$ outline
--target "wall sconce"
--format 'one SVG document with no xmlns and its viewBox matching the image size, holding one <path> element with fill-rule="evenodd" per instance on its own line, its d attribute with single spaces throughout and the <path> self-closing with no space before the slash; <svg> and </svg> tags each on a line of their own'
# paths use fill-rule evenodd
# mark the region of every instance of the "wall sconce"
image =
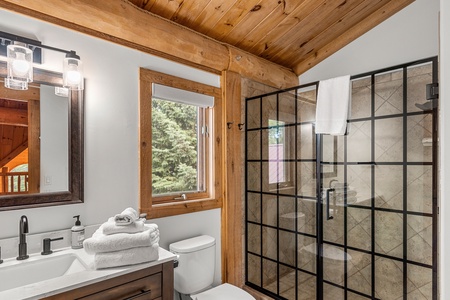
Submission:
<svg viewBox="0 0 450 300">
<path fill-rule="evenodd" d="M 33 82 L 33 52 L 37 50 L 46 49 L 64 53 L 66 54 L 63 63 L 63 86 L 71 90 L 84 90 L 84 85 L 83 64 L 78 55 L 73 50 L 69 51 L 41 44 L 39 41 L 32 40 L 8 33 L 0 32 L 1 46 L 6 46 L 7 66 L 7 76 L 5 79 L 5 87 L 18 90 L 24 90 L 28 89 L 28 83 Z M 39 61 L 40 59 L 40 52 L 39 55 Z"/>
<path fill-rule="evenodd" d="M 4 83 L 7 88 L 19 90 L 28 90 L 28 83 L 33 81 L 32 54 L 32 49 L 26 48 L 26 44 L 15 41 L 13 43 L 7 46 L 7 76 Z"/>
<path fill-rule="evenodd" d="M 63 63 L 63 86 L 72 90 L 84 90 L 84 79 L 82 66 L 82 62 L 79 56 L 73 51 L 69 51 L 71 52 L 67 53 Z"/>
</svg>

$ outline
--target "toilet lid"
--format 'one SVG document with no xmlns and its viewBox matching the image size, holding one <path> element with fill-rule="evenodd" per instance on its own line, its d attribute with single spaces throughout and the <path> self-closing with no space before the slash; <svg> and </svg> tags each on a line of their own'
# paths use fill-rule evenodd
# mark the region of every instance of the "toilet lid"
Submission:
<svg viewBox="0 0 450 300">
<path fill-rule="evenodd" d="M 231 284 L 226 283 L 216 287 L 195 295 L 190 296 L 194 300 L 254 300 L 256 299 L 243 290 Z"/>
</svg>

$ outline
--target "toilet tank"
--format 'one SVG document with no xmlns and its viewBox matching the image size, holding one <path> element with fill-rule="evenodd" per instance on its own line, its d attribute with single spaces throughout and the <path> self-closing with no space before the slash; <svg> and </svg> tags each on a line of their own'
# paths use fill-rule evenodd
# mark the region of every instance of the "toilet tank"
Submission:
<svg viewBox="0 0 450 300">
<path fill-rule="evenodd" d="M 203 235 L 200 236 L 180 241 L 169 245 L 170 251 L 178 256 L 178 266 L 174 270 L 174 286 L 175 290 L 183 294 L 192 294 L 200 291 L 212 285 L 214 277 L 215 261 L 215 240 L 212 236 Z"/>
</svg>

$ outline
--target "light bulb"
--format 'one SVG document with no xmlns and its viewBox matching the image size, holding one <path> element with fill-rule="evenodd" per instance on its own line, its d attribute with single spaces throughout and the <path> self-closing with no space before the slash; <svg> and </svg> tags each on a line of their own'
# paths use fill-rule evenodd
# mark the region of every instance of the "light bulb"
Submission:
<svg viewBox="0 0 450 300">
<path fill-rule="evenodd" d="M 79 71 L 75 69 L 76 70 L 70 70 L 70 68 L 68 72 L 67 70 L 67 83 L 72 85 L 75 84 L 79 84 L 81 79 L 81 75 Z"/>
<path fill-rule="evenodd" d="M 16 59 L 12 62 L 12 66 L 14 74 L 18 76 L 26 76 L 28 73 L 30 69 L 30 65 L 29 62 L 26 61 L 25 54 L 23 53 L 17 53 Z"/>
<path fill-rule="evenodd" d="M 33 81 L 33 68 L 32 61 L 33 53 L 31 49 L 27 48 L 25 44 L 16 42 L 7 46 L 7 75 L 8 83 L 5 83 L 5 86 L 15 89 L 27 89 L 27 84 L 18 83 L 21 81 L 27 83 Z"/>
</svg>

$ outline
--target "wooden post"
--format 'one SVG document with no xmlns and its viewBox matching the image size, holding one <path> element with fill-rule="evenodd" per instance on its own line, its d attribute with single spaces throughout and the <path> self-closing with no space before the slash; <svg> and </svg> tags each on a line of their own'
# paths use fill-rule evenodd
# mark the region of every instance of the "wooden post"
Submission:
<svg viewBox="0 0 450 300">
<path fill-rule="evenodd" d="M 225 167 L 224 172 L 224 177 L 225 195 L 222 212 L 222 280 L 240 287 L 244 285 L 243 279 L 242 266 L 244 262 L 243 257 L 243 234 L 242 223 L 244 218 L 242 200 L 242 148 L 243 150 L 242 137 L 244 130 L 239 130 L 239 124 L 242 124 L 241 117 L 241 76 L 235 72 L 225 71 L 222 74 L 222 82 L 224 106 L 224 114 L 223 133 L 226 143 L 226 150 L 224 154 Z"/>
<path fill-rule="evenodd" d="M 2 167 L 1 170 L 0 190 L 0 194 L 6 194 L 7 192 L 8 185 L 7 179 L 8 167 Z"/>
<path fill-rule="evenodd" d="M 29 193 L 39 193 L 40 189 L 40 101 L 28 101 L 28 118 L 29 122 L 28 133 L 28 168 L 29 176 L 28 181 Z"/>
</svg>

